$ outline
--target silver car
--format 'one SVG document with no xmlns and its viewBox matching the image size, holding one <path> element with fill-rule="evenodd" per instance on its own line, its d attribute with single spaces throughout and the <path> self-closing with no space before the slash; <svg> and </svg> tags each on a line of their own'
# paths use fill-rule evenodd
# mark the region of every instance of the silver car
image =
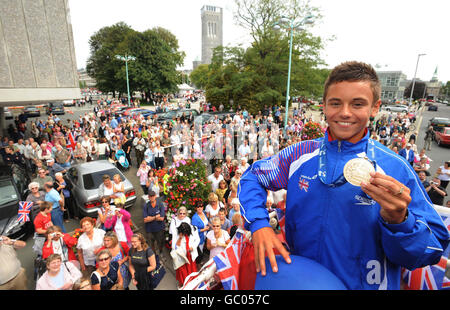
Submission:
<svg viewBox="0 0 450 310">
<path fill-rule="evenodd" d="M 408 106 L 404 105 L 389 105 L 385 107 L 385 110 L 388 111 L 397 112 L 408 113 Z"/>
<path fill-rule="evenodd" d="M 99 190 L 99 186 L 103 183 L 103 177 L 105 174 L 110 176 L 112 181 L 114 174 L 119 174 L 124 184 L 126 199 L 125 208 L 133 206 L 137 198 L 136 196 L 136 192 L 132 184 L 120 171 L 115 165 L 106 160 L 99 160 L 78 164 L 73 166 L 68 170 L 66 175 L 67 179 L 72 185 L 72 196 L 80 214 L 95 217 L 98 209 L 101 205 Z"/>
</svg>

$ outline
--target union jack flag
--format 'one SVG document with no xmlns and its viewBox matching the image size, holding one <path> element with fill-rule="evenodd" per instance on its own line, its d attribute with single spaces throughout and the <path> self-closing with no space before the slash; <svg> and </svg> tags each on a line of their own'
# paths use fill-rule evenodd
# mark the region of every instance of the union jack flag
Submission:
<svg viewBox="0 0 450 310">
<path fill-rule="evenodd" d="M 402 278 L 405 283 L 407 287 L 405 288 L 412 290 L 443 290 L 450 289 L 450 280 L 445 275 L 448 257 L 450 250 L 449 246 L 444 252 L 440 260 L 437 264 L 418 268 L 412 271 L 405 269 L 402 270 Z M 450 232 L 450 219 L 447 215 L 440 212 L 440 209 L 435 206 L 438 213 L 440 214 L 445 226 Z"/>
<path fill-rule="evenodd" d="M 214 257 L 213 259 L 216 265 L 217 269 L 216 273 L 219 277 L 225 290 L 238 290 L 239 274 L 239 266 L 241 259 L 242 254 L 244 249 L 246 245 L 246 239 L 243 233 L 238 230 L 226 249 Z"/>
<path fill-rule="evenodd" d="M 298 182 L 300 190 L 305 190 L 305 192 L 307 192 L 309 187 L 309 182 L 302 178 L 300 178 L 299 183 Z"/>
<path fill-rule="evenodd" d="M 72 149 L 72 152 L 76 147 L 76 139 L 74 135 L 73 136 L 72 132 L 69 132 L 68 136 L 69 144 L 68 143 L 67 147 Z"/>
<path fill-rule="evenodd" d="M 29 221 L 30 221 L 30 219 L 29 214 L 33 205 L 33 202 L 24 201 L 20 201 L 19 204 L 18 216 L 17 221 L 23 223 Z"/>
<path fill-rule="evenodd" d="M 211 288 L 209 283 L 209 279 L 206 278 L 204 272 L 214 264 L 214 260 L 211 260 L 201 268 L 201 270 L 197 272 L 194 272 L 187 276 L 181 289 L 182 290 L 210 290 Z"/>
</svg>

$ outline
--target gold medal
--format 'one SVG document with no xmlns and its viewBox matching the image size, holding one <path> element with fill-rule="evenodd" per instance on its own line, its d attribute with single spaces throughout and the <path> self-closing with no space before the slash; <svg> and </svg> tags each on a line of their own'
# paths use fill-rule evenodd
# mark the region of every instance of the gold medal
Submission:
<svg viewBox="0 0 450 310">
<path fill-rule="evenodd" d="M 355 158 L 350 160 L 345 164 L 343 173 L 346 180 L 351 184 L 355 186 L 361 186 L 361 182 L 369 182 L 370 178 L 371 178 L 370 173 L 375 171 L 374 167 L 370 161 L 364 158 Z"/>
</svg>

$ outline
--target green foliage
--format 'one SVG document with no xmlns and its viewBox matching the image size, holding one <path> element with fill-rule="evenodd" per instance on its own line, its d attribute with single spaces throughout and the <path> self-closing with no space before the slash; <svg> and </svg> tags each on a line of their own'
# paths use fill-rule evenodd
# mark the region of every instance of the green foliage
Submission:
<svg viewBox="0 0 450 310">
<path fill-rule="evenodd" d="M 205 84 L 207 101 L 217 107 L 222 104 L 229 109 L 231 98 L 235 109 L 238 105 L 253 113 L 262 110 L 265 106 L 284 105 L 286 99 L 289 58 L 289 45 L 290 35 L 289 31 L 276 31 L 273 27 L 275 23 L 282 16 L 305 16 L 313 11 L 317 19 L 320 19 L 320 15 L 315 8 L 311 7 L 307 1 L 292 0 L 288 4 L 280 0 L 244 0 L 236 2 L 238 8 L 236 16 L 238 23 L 249 30 L 253 40 L 252 44 L 247 48 L 237 47 L 219 47 L 214 50 L 212 61 L 207 70 L 203 67 L 194 73 L 196 80 L 201 80 Z M 328 73 L 327 69 L 321 69 L 325 63 L 321 58 L 320 53 L 324 46 L 324 39 L 313 35 L 307 29 L 299 32 L 294 32 L 291 68 L 290 97 L 305 96 L 321 97 L 323 90 L 323 85 Z"/>
<path fill-rule="evenodd" d="M 126 70 L 124 62 L 115 58 L 115 55 L 133 55 L 137 59 L 128 63 L 130 91 L 139 90 L 147 93 L 156 92 L 166 93 L 175 91 L 182 78 L 176 68 L 183 63 L 185 53 L 180 51 L 177 38 L 167 30 L 159 27 L 139 32 L 132 29 L 122 21 L 114 25 L 102 28 L 90 38 L 91 55 L 88 61 L 87 68 L 88 74 L 96 79 L 98 88 L 103 91 L 115 91 L 126 92 Z"/>
</svg>

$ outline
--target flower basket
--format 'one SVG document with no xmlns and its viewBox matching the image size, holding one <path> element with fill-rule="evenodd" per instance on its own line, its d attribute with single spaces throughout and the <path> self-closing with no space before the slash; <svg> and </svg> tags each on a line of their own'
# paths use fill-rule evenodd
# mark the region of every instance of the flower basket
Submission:
<svg viewBox="0 0 450 310">
<path fill-rule="evenodd" d="M 324 136 L 324 131 L 320 124 L 316 122 L 309 122 L 304 125 L 301 136 L 302 140 L 311 140 L 319 138 Z"/>
</svg>

